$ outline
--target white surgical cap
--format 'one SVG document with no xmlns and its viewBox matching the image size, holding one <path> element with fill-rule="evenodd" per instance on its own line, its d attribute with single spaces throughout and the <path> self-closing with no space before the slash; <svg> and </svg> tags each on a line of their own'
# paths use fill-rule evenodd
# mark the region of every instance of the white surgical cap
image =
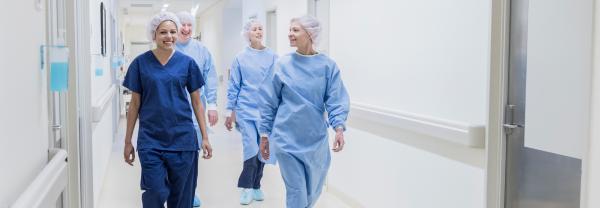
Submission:
<svg viewBox="0 0 600 208">
<path fill-rule="evenodd" d="M 320 22 L 314 17 L 306 15 L 301 17 L 292 18 L 290 22 L 297 22 L 301 25 L 304 30 L 306 30 L 310 37 L 314 46 L 316 46 L 317 45 L 319 41 L 319 37 L 321 30 Z"/>
<path fill-rule="evenodd" d="M 250 38 L 249 36 L 251 28 L 253 24 L 258 24 L 262 26 L 262 23 L 256 19 L 252 18 L 251 18 L 244 23 L 241 33 L 242 38 L 248 43 L 250 43 Z"/>
<path fill-rule="evenodd" d="M 177 13 L 177 17 L 178 17 L 181 23 L 182 24 L 189 23 L 192 25 L 192 29 L 194 27 L 195 23 L 195 19 L 190 12 L 184 11 L 182 11 Z"/>
<path fill-rule="evenodd" d="M 180 21 L 176 15 L 170 12 L 160 12 L 160 13 L 154 16 L 150 21 L 147 27 L 147 36 L 150 41 L 153 41 L 155 37 L 155 33 L 158 27 L 162 22 L 167 21 L 172 21 L 176 25 L 178 32 L 181 27 Z"/>
</svg>

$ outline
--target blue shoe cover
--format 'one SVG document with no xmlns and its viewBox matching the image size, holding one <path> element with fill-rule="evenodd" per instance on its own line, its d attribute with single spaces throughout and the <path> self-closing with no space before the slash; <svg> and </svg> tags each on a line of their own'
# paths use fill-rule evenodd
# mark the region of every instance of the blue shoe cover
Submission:
<svg viewBox="0 0 600 208">
<path fill-rule="evenodd" d="M 264 199 L 264 194 L 262 190 L 258 189 L 253 189 L 253 199 L 257 201 L 263 201 Z"/>
<path fill-rule="evenodd" d="M 198 196 L 194 196 L 193 205 L 193 207 L 199 207 L 201 206 L 201 202 Z"/>
<path fill-rule="evenodd" d="M 241 190 L 240 199 L 240 204 L 243 205 L 247 205 L 251 203 L 253 199 L 254 192 L 252 190 L 254 189 L 247 189 L 245 188 Z"/>
</svg>

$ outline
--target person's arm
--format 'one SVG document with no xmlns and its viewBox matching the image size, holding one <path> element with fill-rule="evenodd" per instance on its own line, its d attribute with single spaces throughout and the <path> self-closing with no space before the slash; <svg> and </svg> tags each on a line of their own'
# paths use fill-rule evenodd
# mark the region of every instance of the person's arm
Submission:
<svg viewBox="0 0 600 208">
<path fill-rule="evenodd" d="M 227 130 L 231 131 L 235 122 L 235 114 L 234 110 L 237 105 L 237 102 L 239 95 L 241 87 L 241 79 L 240 75 L 241 73 L 238 62 L 236 57 L 234 60 L 230 69 L 229 78 L 228 88 L 227 93 L 227 101 L 226 110 L 227 108 L 225 125 Z"/>
<path fill-rule="evenodd" d="M 132 143 L 132 139 L 133 133 L 139 114 L 139 110 L 141 98 L 140 94 L 132 91 L 131 102 L 130 100 L 127 116 L 127 124 L 126 128 L 125 141 L 124 156 L 125 162 L 132 166 L 135 159 L 135 150 Z"/>
<path fill-rule="evenodd" d="M 204 79 L 202 75 L 196 62 L 191 60 L 188 67 L 188 75 L 187 80 L 186 87 L 190 96 L 192 107 L 193 113 L 195 116 L 199 125 L 202 137 L 201 148 L 203 151 L 203 158 L 208 159 L 212 158 L 212 149 L 208 139 L 206 128 L 206 120 L 204 108 L 200 96 L 201 87 L 205 84 Z"/>
<path fill-rule="evenodd" d="M 342 150 L 345 143 L 343 133 L 346 129 L 345 124 L 349 111 L 349 96 L 343 84 L 341 77 L 339 68 L 335 64 L 331 73 L 328 78 L 326 89 L 325 100 L 325 107 L 328 113 L 328 117 L 329 123 L 336 132 L 336 135 L 333 147 L 334 152 L 338 152 Z"/>
<path fill-rule="evenodd" d="M 203 158 L 208 159 L 212 158 L 212 148 L 209 141 L 206 129 L 206 127 L 204 109 L 202 102 L 200 98 L 200 90 L 196 90 L 190 94 L 192 105 L 193 110 L 200 128 L 201 133 L 202 137 L 202 142 L 201 147 L 203 151 Z"/>
<path fill-rule="evenodd" d="M 206 77 L 204 78 L 206 83 L 204 87 L 208 113 L 209 121 L 210 125 L 213 126 L 217 123 L 218 119 L 217 106 L 217 87 L 218 89 L 217 75 L 215 67 L 212 56 L 207 49 L 205 58 L 206 57 L 204 69 Z"/>
<path fill-rule="evenodd" d="M 270 158 L 270 154 L 268 137 L 271 133 L 275 117 L 276 116 L 281 98 L 281 90 L 283 86 L 283 83 L 277 75 L 276 72 L 276 65 L 271 66 L 267 75 L 261 85 L 259 92 L 259 110 L 261 118 L 259 124 L 259 131 L 261 139 L 259 147 L 261 154 L 266 161 Z"/>
<path fill-rule="evenodd" d="M 138 63 L 137 57 L 130 65 L 128 69 L 125 77 L 123 82 L 123 86 L 129 89 L 132 93 L 131 99 L 127 115 L 127 126 L 125 138 L 124 157 L 125 162 L 132 166 L 135 159 L 135 150 L 132 143 L 133 132 L 138 118 L 141 104 L 141 96 L 143 92 L 140 69 Z"/>
</svg>

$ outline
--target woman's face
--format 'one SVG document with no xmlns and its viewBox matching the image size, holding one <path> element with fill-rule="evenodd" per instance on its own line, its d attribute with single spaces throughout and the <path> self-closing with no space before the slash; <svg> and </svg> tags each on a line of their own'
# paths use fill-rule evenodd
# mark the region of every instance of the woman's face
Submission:
<svg viewBox="0 0 600 208">
<path fill-rule="evenodd" d="M 304 47 L 308 45 L 312 44 L 308 33 L 302 27 L 298 22 L 291 22 L 288 37 L 290 42 L 290 46 L 293 47 Z"/>
<path fill-rule="evenodd" d="M 174 45 L 176 40 L 177 40 L 178 33 L 177 28 L 175 23 L 171 21 L 163 21 L 158 27 L 155 33 L 155 42 L 158 48 L 165 49 L 174 49 Z"/>
<path fill-rule="evenodd" d="M 249 35 L 250 41 L 253 43 L 258 43 L 262 42 L 263 38 L 263 28 L 261 24 L 257 23 L 253 23 L 250 28 Z"/>
<path fill-rule="evenodd" d="M 190 23 L 182 23 L 182 27 L 180 31 L 180 35 L 179 40 L 181 41 L 185 41 L 192 37 L 192 24 Z"/>
</svg>

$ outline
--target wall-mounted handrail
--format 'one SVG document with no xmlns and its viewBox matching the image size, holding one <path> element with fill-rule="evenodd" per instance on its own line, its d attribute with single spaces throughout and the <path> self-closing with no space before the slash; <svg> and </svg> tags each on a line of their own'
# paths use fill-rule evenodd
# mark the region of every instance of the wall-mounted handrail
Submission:
<svg viewBox="0 0 600 208">
<path fill-rule="evenodd" d="M 400 112 L 371 105 L 354 102 L 351 105 L 351 116 L 395 127 L 400 129 L 412 131 L 422 134 L 442 139 L 470 147 L 476 147 L 481 148 L 485 146 L 485 125 L 476 125 L 453 121 L 446 120 L 408 113 Z"/>
<path fill-rule="evenodd" d="M 57 201 L 61 195 L 66 189 L 68 180 L 67 169 L 67 152 L 61 149 L 57 149 L 56 152 L 50 161 L 35 179 L 19 197 L 11 207 L 14 208 L 32 208 L 45 207 L 56 204 Z"/>
<path fill-rule="evenodd" d="M 104 93 L 92 106 L 92 121 L 98 123 L 96 122 L 100 122 L 102 118 L 104 113 L 108 107 L 108 106 L 111 102 L 116 92 L 117 88 L 115 84 L 112 84 Z"/>
</svg>

